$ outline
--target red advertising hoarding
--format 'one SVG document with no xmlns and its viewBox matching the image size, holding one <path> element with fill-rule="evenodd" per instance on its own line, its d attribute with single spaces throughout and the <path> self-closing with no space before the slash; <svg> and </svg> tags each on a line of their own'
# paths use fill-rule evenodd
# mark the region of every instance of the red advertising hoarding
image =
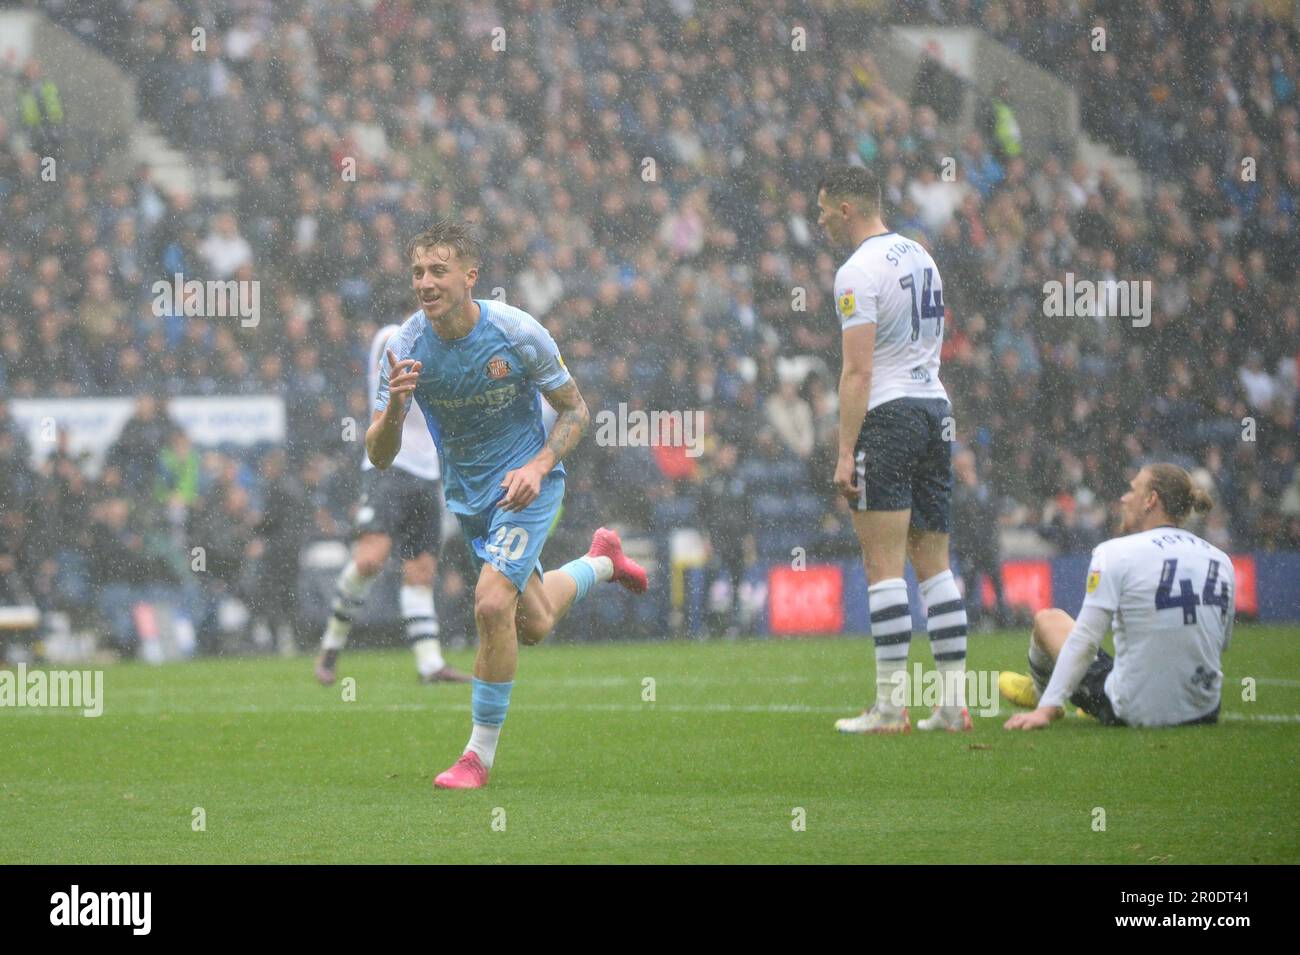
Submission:
<svg viewBox="0 0 1300 955">
<path fill-rule="evenodd" d="M 840 632 L 844 625 L 843 582 L 841 567 L 833 565 L 817 565 L 798 571 L 785 566 L 773 568 L 769 571 L 768 589 L 769 601 L 769 629 L 773 635 L 790 635 Z"/>
</svg>

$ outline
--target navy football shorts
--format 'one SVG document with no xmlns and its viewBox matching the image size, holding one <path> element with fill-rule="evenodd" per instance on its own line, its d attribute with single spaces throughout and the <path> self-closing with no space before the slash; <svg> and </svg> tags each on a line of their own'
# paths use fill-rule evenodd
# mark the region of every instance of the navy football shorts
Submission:
<svg viewBox="0 0 1300 955">
<path fill-rule="evenodd" d="M 951 442 L 943 437 L 952 414 L 949 401 L 939 398 L 905 398 L 886 402 L 869 411 L 865 417 L 855 449 L 855 475 L 859 498 L 851 505 L 857 511 L 886 511 L 911 510 L 910 526 L 917 529 L 947 533 L 950 529 L 950 508 L 952 484 Z"/>
<path fill-rule="evenodd" d="M 370 533 L 380 533 L 391 538 L 397 554 L 403 560 L 412 559 L 424 553 L 438 554 L 441 529 L 441 494 L 438 481 L 418 477 L 397 467 L 391 467 L 385 470 L 367 469 L 362 473 L 362 493 L 355 519 L 354 534 L 358 536 Z"/>
<path fill-rule="evenodd" d="M 1074 694 L 1070 698 L 1070 702 L 1098 720 L 1102 726 L 1128 726 L 1125 722 L 1115 714 L 1112 703 L 1105 691 L 1105 683 L 1114 666 L 1114 660 L 1105 650 L 1099 650 L 1097 656 L 1090 665 Z M 1220 707 L 1216 706 L 1209 714 L 1176 725 L 1212 725 L 1218 722 Z"/>
</svg>

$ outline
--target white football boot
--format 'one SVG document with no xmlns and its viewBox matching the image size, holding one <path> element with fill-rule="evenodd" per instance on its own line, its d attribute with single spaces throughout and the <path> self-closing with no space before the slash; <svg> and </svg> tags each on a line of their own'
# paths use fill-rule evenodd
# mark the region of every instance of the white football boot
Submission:
<svg viewBox="0 0 1300 955">
<path fill-rule="evenodd" d="M 871 734 L 904 734 L 910 732 L 911 726 L 907 708 L 892 712 L 884 710 L 877 704 L 856 717 L 836 720 L 835 728 L 842 733 Z"/>
<path fill-rule="evenodd" d="M 964 707 L 945 706 L 935 707 L 930 717 L 919 720 L 916 725 L 918 730 L 925 731 L 941 731 L 956 732 L 971 731 L 973 726 L 968 709 Z"/>
</svg>

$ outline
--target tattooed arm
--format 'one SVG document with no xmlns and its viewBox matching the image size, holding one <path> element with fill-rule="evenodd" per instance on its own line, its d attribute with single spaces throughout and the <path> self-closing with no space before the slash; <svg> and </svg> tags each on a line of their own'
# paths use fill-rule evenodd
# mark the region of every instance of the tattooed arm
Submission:
<svg viewBox="0 0 1300 955">
<path fill-rule="evenodd" d="M 588 427 L 590 419 L 589 410 L 574 381 L 570 380 L 552 391 L 544 392 L 545 398 L 559 414 L 544 446 L 532 460 L 522 467 L 507 472 L 500 485 L 507 490 L 500 504 L 503 510 L 522 510 L 539 495 L 541 481 L 565 455 L 575 447 Z"/>
<path fill-rule="evenodd" d="M 588 427 L 590 419 L 589 410 L 574 381 L 570 379 L 567 383 L 545 394 L 546 399 L 560 415 L 551 430 L 544 448 L 538 455 L 538 459 L 548 456 L 544 471 L 548 471 L 576 445 Z"/>
</svg>

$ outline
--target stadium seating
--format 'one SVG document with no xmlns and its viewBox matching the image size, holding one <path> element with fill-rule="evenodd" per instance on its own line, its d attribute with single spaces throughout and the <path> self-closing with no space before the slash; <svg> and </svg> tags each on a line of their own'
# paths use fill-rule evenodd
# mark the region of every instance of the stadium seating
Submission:
<svg viewBox="0 0 1300 955">
<path fill-rule="evenodd" d="M 619 523 L 650 535 L 700 518 L 693 482 L 707 479 L 721 443 L 734 443 L 753 504 L 761 559 L 780 559 L 816 538 L 834 454 L 834 403 L 801 383 L 819 424 L 811 459 L 770 451 L 761 411 L 785 369 L 836 368 L 838 335 L 827 299 L 838 253 L 823 247 L 809 200 L 820 164 L 846 155 L 879 167 L 888 183 L 886 221 L 928 243 L 944 273 L 949 312 L 943 374 L 957 410 L 960 444 L 973 446 L 1003 527 L 1048 551 L 1062 538 L 1083 549 L 1100 534 L 1129 468 L 1153 457 L 1181 456 L 1225 504 L 1203 533 L 1233 551 L 1300 549 L 1296 358 L 1300 350 L 1296 36 L 1293 25 L 1232 5 L 1220 23 L 1184 23 L 1178 4 L 1162 4 L 1169 22 L 1142 23 L 1148 5 L 1105 5 L 1112 43 L 1157 50 L 1170 31 L 1194 30 L 1196 39 L 1152 72 L 1147 57 L 1119 57 L 1117 75 L 1078 49 L 1101 4 L 1023 4 L 1027 15 L 1008 19 L 997 3 L 878 3 L 874 17 L 848 3 L 715 4 L 706 17 L 691 4 L 602 5 L 590 15 L 602 43 L 579 42 L 559 21 L 561 5 L 498 3 L 518 56 L 475 57 L 481 24 L 452 4 L 405 16 L 391 4 L 283 2 L 262 9 L 215 2 L 210 54 L 158 39 L 189 34 L 177 7 L 163 3 L 132 19 L 69 3 L 51 13 L 138 83 L 140 110 L 195 164 L 239 184 L 238 195 L 167 193 L 144 168 L 119 185 L 93 164 L 67 166 L 56 190 L 40 180 L 37 146 L 58 150 L 54 127 L 26 128 L 12 110 L 0 118 L 0 390 L 9 397 L 280 393 L 289 400 L 287 454 L 313 514 L 301 540 L 345 539 L 355 498 L 358 444 L 341 439 L 343 419 L 366 420 L 364 346 L 376 326 L 410 311 L 401 243 L 432 215 L 458 214 L 482 223 L 488 246 L 479 291 L 514 302 L 557 279 L 562 293 L 536 310 L 608 408 L 630 399 L 665 408 L 708 408 L 716 422 L 695 476 L 672 483 L 651 465 L 633 468 L 632 484 L 596 482 L 581 520 Z M 966 136 L 878 74 L 870 53 L 883 21 L 972 26 L 1077 84 L 1092 131 L 1141 164 L 1151 188 L 1135 199 L 1080 166 L 1070 152 L 1003 156 L 988 136 Z M 12 545 L 33 595 L 45 608 L 92 605 L 95 584 L 70 564 L 53 585 L 38 571 L 45 559 L 75 551 L 86 518 L 77 505 L 126 494 L 151 522 L 166 522 L 152 483 L 116 488 L 90 472 L 75 490 L 47 458 L 2 482 L 0 510 L 45 512 Z M 177 270 L 205 274 L 247 242 L 250 275 L 263 282 L 262 325 L 250 330 L 229 319 L 180 319 L 151 310 L 150 283 Z M 1159 306 L 1150 329 L 1041 316 L 1042 282 L 1066 272 L 1156 279 Z M 242 450 L 206 448 L 201 502 L 216 502 L 236 483 L 256 490 L 259 477 Z M 974 156 L 978 179 L 949 215 L 931 219 L 929 172 L 958 155 Z M 821 56 L 793 57 L 781 42 L 796 16 Z M 1088 518 L 1064 539 L 1056 517 L 1065 510 Z M 791 312 L 791 287 L 805 287 L 815 308 Z M 1255 158 L 1259 181 L 1242 181 L 1239 158 Z M 1125 117 L 1122 128 L 1096 124 L 1107 112 Z M 639 176 L 645 156 L 657 159 L 655 178 Z M 847 522 L 835 532 L 852 548 Z"/>
</svg>

